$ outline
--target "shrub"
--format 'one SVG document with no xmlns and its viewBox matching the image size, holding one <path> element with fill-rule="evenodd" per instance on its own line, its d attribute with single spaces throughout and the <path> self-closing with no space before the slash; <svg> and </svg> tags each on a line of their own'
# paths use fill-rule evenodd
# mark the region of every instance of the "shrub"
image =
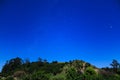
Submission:
<svg viewBox="0 0 120 80">
<path fill-rule="evenodd" d="M 86 80 L 96 80 L 97 78 L 97 74 L 94 69 L 95 68 L 90 67 L 86 67 L 88 68 L 86 69 L 84 75 Z"/>
<path fill-rule="evenodd" d="M 26 73 L 23 71 L 18 71 L 14 73 L 14 77 L 21 77 L 25 75 Z"/>
<path fill-rule="evenodd" d="M 5 79 L 6 80 L 13 80 L 15 79 L 11 76 L 10 76 Z"/>
<path fill-rule="evenodd" d="M 82 80 L 83 79 L 83 75 L 78 73 L 74 68 L 70 68 L 72 69 L 69 69 L 66 76 L 66 80 Z"/>
<path fill-rule="evenodd" d="M 42 71 L 37 71 L 39 72 L 35 72 L 31 77 L 31 80 L 49 80 L 50 76 L 50 74 L 47 74 Z"/>
</svg>

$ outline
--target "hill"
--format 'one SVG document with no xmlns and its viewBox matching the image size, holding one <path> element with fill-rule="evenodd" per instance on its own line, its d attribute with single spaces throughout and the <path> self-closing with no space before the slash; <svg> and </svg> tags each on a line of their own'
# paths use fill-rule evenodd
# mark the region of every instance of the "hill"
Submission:
<svg viewBox="0 0 120 80">
<path fill-rule="evenodd" d="M 113 60 L 112 64 L 113 68 L 102 68 L 100 69 L 94 66 L 87 62 L 80 60 L 74 60 L 67 62 L 59 62 L 55 61 L 51 62 L 51 63 L 46 60 L 44 60 L 40 58 L 38 58 L 38 61 L 32 62 L 29 61 L 29 59 L 27 59 L 23 61 L 21 58 L 17 57 L 7 61 L 5 65 L 4 65 L 1 73 L 0 80 L 120 80 L 119 67 L 118 67 L 119 65 L 117 61 L 115 60 Z"/>
</svg>

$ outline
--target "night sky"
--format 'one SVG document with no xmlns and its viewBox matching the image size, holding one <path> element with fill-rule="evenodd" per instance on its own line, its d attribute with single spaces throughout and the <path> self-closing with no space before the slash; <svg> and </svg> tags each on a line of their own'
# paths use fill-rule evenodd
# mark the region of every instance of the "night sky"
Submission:
<svg viewBox="0 0 120 80">
<path fill-rule="evenodd" d="M 109 66 L 113 59 L 120 61 L 120 4 L 118 0 L 0 0 L 0 69 L 5 64 L 6 60 L 17 57 L 17 56 L 22 58 L 24 59 L 28 58 L 32 61 L 36 61 L 40 56 L 42 59 L 46 59 L 50 61 L 56 60 L 61 62 L 66 61 L 77 59 L 81 59 L 90 63 L 98 67 L 102 67 Z"/>
</svg>

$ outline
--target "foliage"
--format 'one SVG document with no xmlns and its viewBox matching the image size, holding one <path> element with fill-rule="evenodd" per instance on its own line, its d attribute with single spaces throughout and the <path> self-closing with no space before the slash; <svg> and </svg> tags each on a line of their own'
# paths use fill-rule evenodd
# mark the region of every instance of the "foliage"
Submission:
<svg viewBox="0 0 120 80">
<path fill-rule="evenodd" d="M 33 74 L 32 73 L 31 80 L 49 80 L 50 76 L 50 74 L 46 74 L 42 71 L 39 71 L 37 72 Z"/>
<path fill-rule="evenodd" d="M 88 75 L 96 75 L 96 74 L 95 70 L 91 67 L 87 67 L 86 71 L 85 69 L 85 74 Z"/>
<path fill-rule="evenodd" d="M 113 71 L 117 73 L 119 65 L 119 64 L 117 60 L 113 60 L 111 64 L 109 64 L 113 67 Z"/>
<path fill-rule="evenodd" d="M 14 58 L 9 61 L 7 61 L 5 65 L 3 66 L 2 73 L 5 75 L 3 76 L 7 76 L 13 74 L 15 70 L 20 69 L 20 68 L 22 64 L 22 59 L 18 57 L 16 58 Z"/>
<path fill-rule="evenodd" d="M 75 60 L 67 62 L 59 63 L 61 62 L 53 61 L 50 63 L 46 60 L 44 60 L 40 58 L 38 58 L 38 61 L 32 62 L 31 63 L 29 59 L 26 59 L 25 61 L 18 57 L 16 58 L 10 59 L 10 60 L 6 62 L 6 63 L 3 67 L 2 72 L 0 74 L 0 80 L 32 80 L 120 80 L 120 65 L 118 61 L 117 60 L 113 60 L 111 64 L 112 68 L 107 67 L 105 68 L 99 69 L 89 63 L 85 62 L 81 60 Z"/>
<path fill-rule="evenodd" d="M 15 77 L 21 77 L 25 76 L 26 73 L 23 71 L 17 71 L 12 75 Z"/>
<path fill-rule="evenodd" d="M 55 75 L 51 76 L 50 80 L 67 80 L 65 78 L 65 74 L 63 73 L 59 73 L 61 74 L 58 74 L 54 76 Z"/>
<path fill-rule="evenodd" d="M 74 68 L 70 68 L 72 69 L 69 69 L 66 75 L 66 80 L 81 80 L 82 78 L 82 77 Z"/>
<path fill-rule="evenodd" d="M 10 76 L 5 79 L 6 80 L 13 80 L 15 79 L 11 76 Z"/>
<path fill-rule="evenodd" d="M 87 80 L 91 79 L 92 80 L 96 80 L 97 78 L 97 74 L 94 69 L 93 67 L 87 67 L 87 69 L 85 71 L 84 75 Z"/>
</svg>

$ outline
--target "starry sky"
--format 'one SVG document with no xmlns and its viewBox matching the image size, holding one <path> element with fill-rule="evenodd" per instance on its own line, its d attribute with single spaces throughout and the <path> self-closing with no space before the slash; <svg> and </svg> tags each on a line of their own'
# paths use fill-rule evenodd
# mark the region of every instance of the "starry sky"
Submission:
<svg viewBox="0 0 120 80">
<path fill-rule="evenodd" d="M 32 61 L 35 61 L 40 57 L 49 61 L 51 61 L 56 60 L 61 62 L 66 61 L 77 59 L 81 59 L 90 63 L 98 67 L 102 67 L 109 66 L 113 59 L 118 59 L 116 60 L 120 61 L 120 10 L 120 1 L 118 0 L 0 0 L 0 70 L 5 63 L 7 59 L 8 60 L 15 57 L 28 58 Z"/>
</svg>

